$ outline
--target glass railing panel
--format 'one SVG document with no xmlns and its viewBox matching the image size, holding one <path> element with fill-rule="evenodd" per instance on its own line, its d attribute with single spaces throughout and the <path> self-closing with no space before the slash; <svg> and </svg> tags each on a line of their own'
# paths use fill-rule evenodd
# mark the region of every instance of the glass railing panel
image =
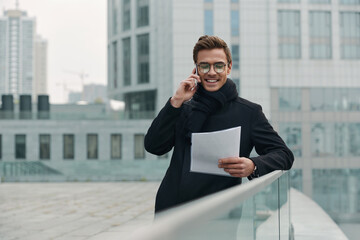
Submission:
<svg viewBox="0 0 360 240">
<path fill-rule="evenodd" d="M 186 216 L 180 217 L 179 224 L 175 226 L 173 220 L 170 226 L 175 230 L 172 232 L 168 232 L 168 236 L 163 236 L 159 239 L 165 239 L 170 235 L 172 240 L 200 240 L 204 239 L 208 240 L 227 239 L 244 239 L 248 240 L 261 239 L 289 239 L 290 225 L 289 196 L 289 174 L 285 174 L 275 180 L 269 185 L 262 183 L 264 187 L 259 189 L 256 194 L 250 194 L 244 197 L 245 200 L 237 202 L 231 198 L 224 201 L 222 207 L 213 207 L 218 205 L 209 204 L 215 197 L 209 196 L 198 205 L 193 205 L 185 206 L 179 209 L 175 209 L 175 217 L 177 211 Z M 191 216 L 194 212 L 187 209 L 194 207 L 194 209 L 205 208 L 209 206 L 208 211 L 198 216 L 194 215 L 188 219 L 189 214 L 184 214 L 187 210 Z M 160 217 L 162 221 L 167 217 L 169 221 L 173 219 L 174 215 L 166 214 Z M 246 183 L 238 187 L 244 187 L 252 182 Z M 147 239 L 158 239 L 159 235 L 155 237 Z M 161 222 L 166 225 L 168 221 Z M 166 228 L 168 226 L 161 226 Z"/>
<path fill-rule="evenodd" d="M 271 184 L 266 187 L 261 191 L 255 195 L 255 211 L 254 215 L 255 215 L 256 239 L 279 239 L 279 216 L 278 212 L 279 200 L 279 192 L 278 179 Z"/>
<path fill-rule="evenodd" d="M 290 236 L 291 227 L 290 214 L 290 200 L 289 202 L 290 197 L 290 193 L 289 188 L 290 190 L 289 172 L 285 172 L 278 180 L 279 184 L 279 213 L 280 231 L 280 239 L 291 239 Z"/>
</svg>

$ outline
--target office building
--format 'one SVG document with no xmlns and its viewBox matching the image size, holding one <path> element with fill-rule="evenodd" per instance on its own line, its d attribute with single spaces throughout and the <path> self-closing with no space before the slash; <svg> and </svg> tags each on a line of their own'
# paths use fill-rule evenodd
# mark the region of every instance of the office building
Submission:
<svg viewBox="0 0 360 240">
<path fill-rule="evenodd" d="M 360 2 L 356 0 L 187 0 L 180 1 L 155 0 L 108 0 L 108 95 L 110 99 L 124 100 L 125 109 L 132 119 L 148 119 L 149 123 L 156 114 L 176 90 L 181 80 L 186 79 L 194 67 L 192 59 L 192 49 L 200 35 L 218 35 L 228 43 L 232 53 L 233 63 L 231 77 L 237 84 L 240 96 L 262 105 L 265 114 L 295 154 L 293 184 L 320 203 L 337 221 L 354 219 L 360 211 L 358 207 L 360 182 L 359 173 L 360 97 Z M 343 197 L 338 197 L 340 191 Z"/>
<path fill-rule="evenodd" d="M 47 40 L 38 35 L 37 34 L 34 43 L 34 67 L 33 96 L 48 94 L 47 76 L 48 72 L 47 67 L 47 52 L 48 44 Z"/>
</svg>

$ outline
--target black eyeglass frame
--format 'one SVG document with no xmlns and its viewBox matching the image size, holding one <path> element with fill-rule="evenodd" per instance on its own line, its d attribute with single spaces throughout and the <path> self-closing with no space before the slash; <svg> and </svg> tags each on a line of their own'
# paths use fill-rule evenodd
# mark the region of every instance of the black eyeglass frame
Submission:
<svg viewBox="0 0 360 240">
<path fill-rule="evenodd" d="M 195 64 L 197 73 L 200 72 L 204 74 L 208 73 L 211 69 L 212 65 L 213 67 L 215 72 L 218 73 L 223 73 L 225 71 L 225 67 L 230 65 L 228 64 L 230 63 L 218 62 L 217 62 L 213 64 L 208 63 L 204 62 L 197 64 Z M 208 65 L 208 71 L 205 72 L 200 70 L 199 66 L 202 65 L 200 64 Z M 216 70 L 216 65 L 218 64 L 223 64 L 222 69 L 220 72 Z"/>
</svg>

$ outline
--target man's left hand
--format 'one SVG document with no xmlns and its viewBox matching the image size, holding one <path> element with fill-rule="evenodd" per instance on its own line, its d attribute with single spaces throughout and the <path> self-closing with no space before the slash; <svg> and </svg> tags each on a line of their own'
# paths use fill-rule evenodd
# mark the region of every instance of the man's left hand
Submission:
<svg viewBox="0 0 360 240">
<path fill-rule="evenodd" d="M 243 157 L 228 157 L 230 158 L 225 158 L 219 159 L 219 162 L 218 167 L 220 168 L 224 168 L 224 171 L 229 173 L 231 176 L 238 177 L 247 177 L 253 173 L 255 166 L 255 165 L 251 159 Z"/>
</svg>

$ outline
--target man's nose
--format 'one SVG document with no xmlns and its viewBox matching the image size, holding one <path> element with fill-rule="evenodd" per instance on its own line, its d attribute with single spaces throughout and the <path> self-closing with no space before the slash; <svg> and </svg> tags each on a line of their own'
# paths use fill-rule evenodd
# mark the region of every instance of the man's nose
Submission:
<svg viewBox="0 0 360 240">
<path fill-rule="evenodd" d="M 214 69 L 214 65 L 210 65 L 210 69 L 208 73 L 210 75 L 216 75 L 216 71 Z"/>
</svg>

